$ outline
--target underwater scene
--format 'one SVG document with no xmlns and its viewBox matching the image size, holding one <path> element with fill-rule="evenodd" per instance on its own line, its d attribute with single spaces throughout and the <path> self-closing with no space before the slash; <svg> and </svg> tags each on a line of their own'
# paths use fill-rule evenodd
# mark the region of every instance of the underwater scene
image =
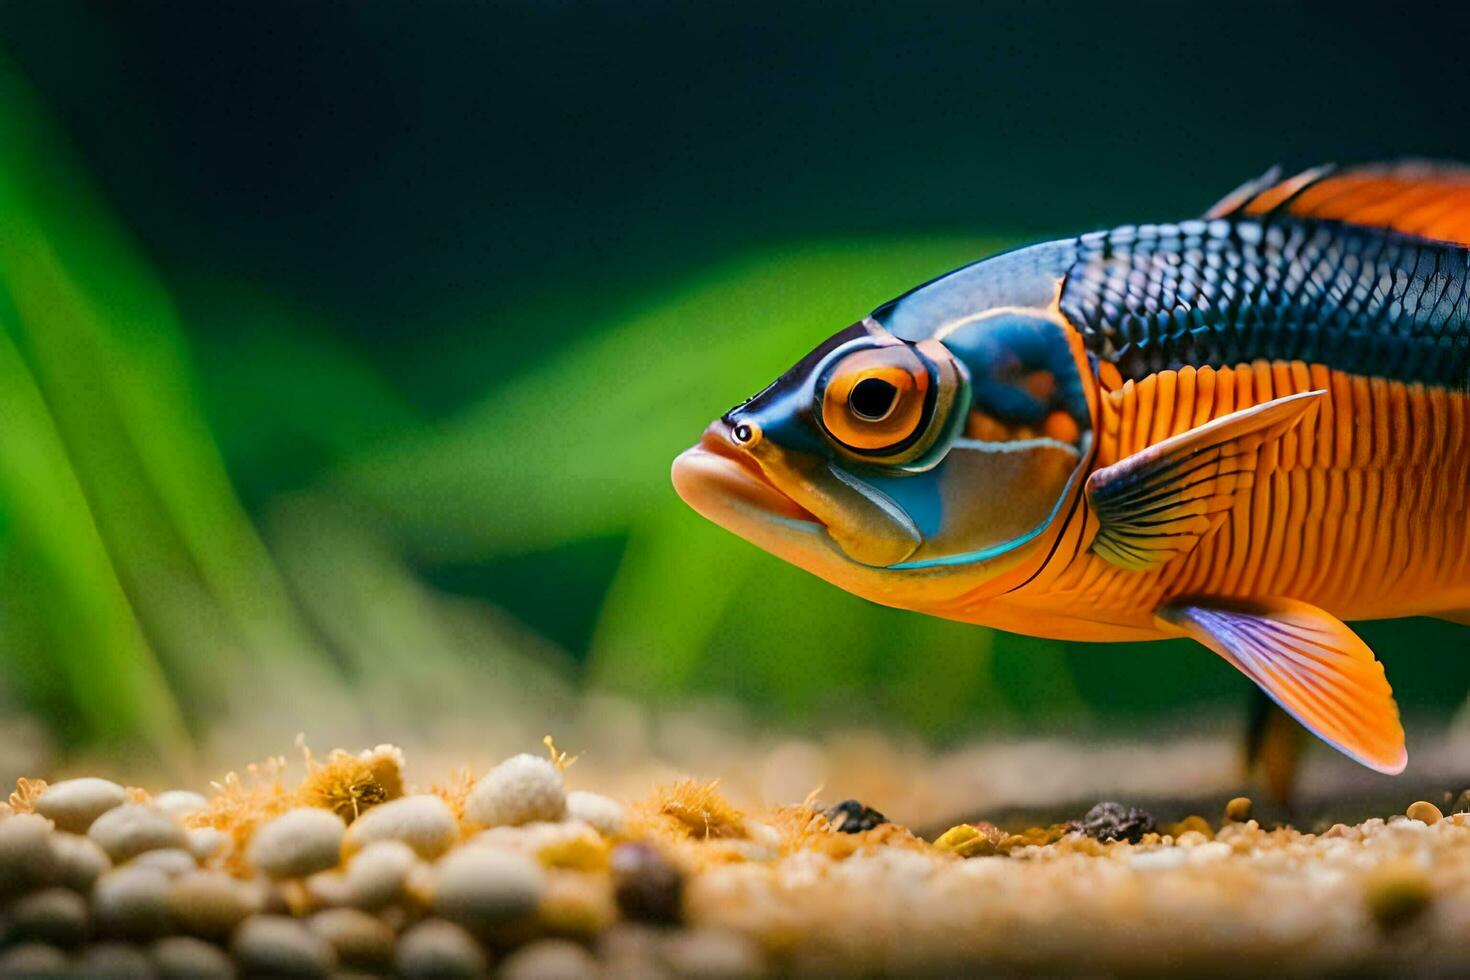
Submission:
<svg viewBox="0 0 1470 980">
<path fill-rule="evenodd" d="M 0 5 L 0 801 L 0 977 L 509 977 L 1421 975 L 1470 967 L 1470 141 L 1462 125 L 1465 32 L 1312 5 L 610 3 L 96 3 Z"/>
</svg>

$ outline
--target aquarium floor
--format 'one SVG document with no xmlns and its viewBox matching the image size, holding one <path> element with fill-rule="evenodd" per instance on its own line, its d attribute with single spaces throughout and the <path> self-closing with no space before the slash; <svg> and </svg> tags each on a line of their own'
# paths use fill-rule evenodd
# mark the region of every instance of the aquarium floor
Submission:
<svg viewBox="0 0 1470 980">
<path fill-rule="evenodd" d="M 23 779 L 0 817 L 0 891 L 5 898 L 0 976 L 89 975 L 505 976 L 510 978 L 1042 974 L 1141 975 L 1357 975 L 1458 973 L 1470 966 L 1470 815 L 1443 801 L 1363 818 L 1360 799 L 1345 823 L 1330 823 L 1332 807 L 1319 801 L 1308 831 L 1253 817 L 1250 801 L 1171 803 L 1006 814 L 916 833 L 851 800 L 737 810 L 710 781 L 671 780 L 628 802 L 575 791 L 582 769 L 558 754 L 516 757 L 477 779 L 465 772 L 416 788 L 397 749 L 305 759 L 299 775 L 278 759 L 218 782 L 210 794 L 157 794 L 98 781 L 47 784 Z"/>
</svg>

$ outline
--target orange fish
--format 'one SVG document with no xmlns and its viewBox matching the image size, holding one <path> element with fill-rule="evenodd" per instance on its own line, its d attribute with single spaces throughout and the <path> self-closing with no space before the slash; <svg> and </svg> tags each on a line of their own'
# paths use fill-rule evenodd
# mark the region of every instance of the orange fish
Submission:
<svg viewBox="0 0 1470 980">
<path fill-rule="evenodd" d="M 910 291 L 825 341 L 778 380 L 716 421 L 673 465 L 676 490 L 698 512 L 768 551 L 858 595 L 883 604 L 1036 636 L 1099 642 L 1192 636 L 1249 677 L 1281 708 L 1344 754 L 1380 772 L 1399 773 L 1407 761 L 1398 709 L 1382 667 L 1344 621 L 1422 615 L 1464 622 L 1470 613 L 1470 168 L 1417 163 L 1315 169 L 1282 181 L 1274 172 L 1233 193 L 1199 220 L 1127 227 L 1021 248 L 959 269 Z"/>
</svg>

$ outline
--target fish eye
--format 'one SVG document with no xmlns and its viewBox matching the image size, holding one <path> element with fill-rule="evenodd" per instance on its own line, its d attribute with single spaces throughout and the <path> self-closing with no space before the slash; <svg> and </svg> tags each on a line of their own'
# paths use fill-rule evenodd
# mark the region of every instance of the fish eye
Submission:
<svg viewBox="0 0 1470 980">
<path fill-rule="evenodd" d="M 857 351 L 840 360 L 832 369 L 822 393 L 820 407 L 822 424 L 833 438 L 850 450 L 869 453 L 894 448 L 916 436 L 924 419 L 930 383 L 929 371 L 917 355 L 906 346 L 888 346 Z"/>
<path fill-rule="evenodd" d="M 736 442 L 743 444 L 749 443 L 753 437 L 753 431 L 750 425 L 742 423 L 734 427 L 732 434 Z"/>
</svg>

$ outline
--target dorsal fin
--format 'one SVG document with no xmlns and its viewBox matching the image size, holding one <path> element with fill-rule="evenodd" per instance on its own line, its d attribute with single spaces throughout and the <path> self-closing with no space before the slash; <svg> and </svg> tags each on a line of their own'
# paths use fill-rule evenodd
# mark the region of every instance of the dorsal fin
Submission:
<svg viewBox="0 0 1470 980">
<path fill-rule="evenodd" d="M 1298 217 L 1334 220 L 1361 226 L 1382 227 L 1432 240 L 1470 246 L 1470 167 L 1458 164 L 1416 161 L 1345 166 L 1324 165 L 1281 180 L 1277 169 L 1229 194 L 1206 213 L 1209 218 L 1287 214 Z"/>
</svg>

